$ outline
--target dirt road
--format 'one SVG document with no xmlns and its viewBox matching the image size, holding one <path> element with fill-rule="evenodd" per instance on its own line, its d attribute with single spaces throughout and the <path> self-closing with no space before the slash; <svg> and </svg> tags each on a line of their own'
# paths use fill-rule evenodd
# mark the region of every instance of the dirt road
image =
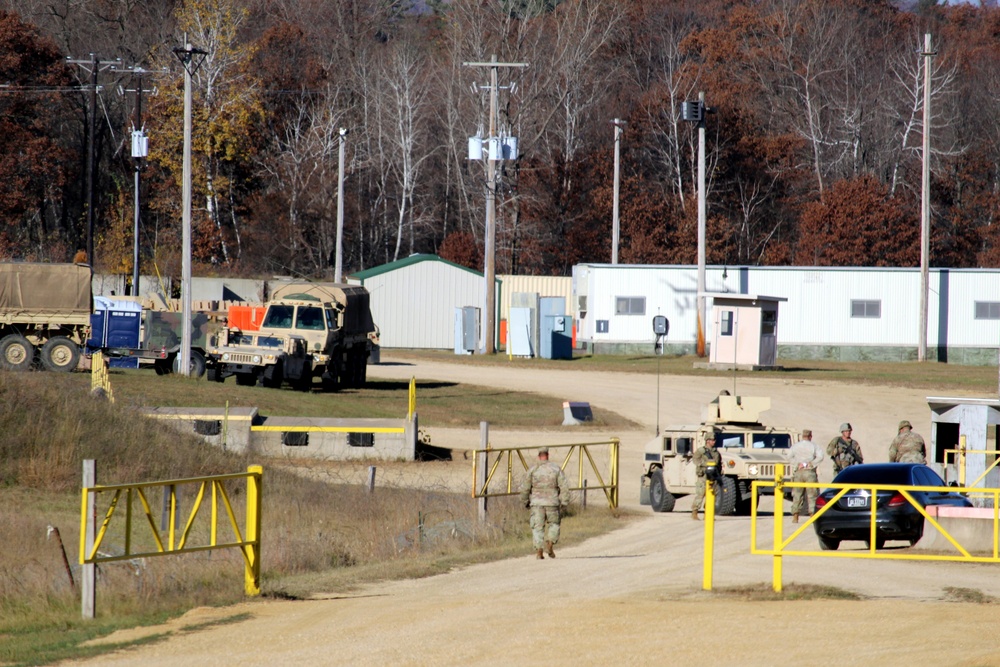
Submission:
<svg viewBox="0 0 1000 667">
<path fill-rule="evenodd" d="M 295 602 L 255 601 L 224 610 L 197 610 L 161 629 L 174 633 L 165 642 L 79 664 L 108 665 L 303 664 L 510 665 L 648 664 L 837 665 L 881 664 L 1000 665 L 1000 652 L 995 637 L 1000 617 L 1000 604 L 977 605 L 946 601 L 945 587 L 967 588 L 1000 598 L 999 565 L 785 557 L 783 582 L 837 586 L 866 596 L 864 601 L 746 602 L 702 592 L 702 526 L 680 511 L 637 520 L 618 532 L 558 552 L 558 559 L 541 561 L 529 557 L 469 567 L 427 579 L 374 584 L 350 594 L 329 593 L 321 599 Z M 384 365 L 370 368 L 371 376 L 446 380 L 528 389 L 618 412 L 646 426 L 638 432 L 605 434 L 622 438 L 622 504 L 638 508 L 638 481 L 642 446 L 656 428 L 656 377 L 641 375 L 524 370 L 516 365 L 487 370 L 449 363 L 413 362 L 383 354 Z M 740 378 L 738 393 L 773 397 L 767 421 L 814 429 L 820 442 L 834 435 L 841 421 L 851 420 L 869 461 L 883 460 L 898 419 L 909 418 L 917 431 L 930 432 L 925 391 Z M 749 554 L 750 526 L 746 517 L 721 517 L 716 528 L 714 587 L 771 583 L 772 559 Z M 695 421 L 702 405 L 731 384 L 712 379 L 664 376 L 660 381 L 660 423 Z M 497 446 L 522 442 L 528 437 L 551 442 L 575 442 L 572 428 L 539 434 L 512 433 L 493 423 L 490 440 Z M 436 445 L 472 449 L 479 444 L 479 431 L 427 427 Z M 186 633 L 179 628 L 248 611 L 252 620 Z M 455 480 L 468 479 L 467 464 L 457 456 Z M 814 536 L 802 536 L 803 548 L 815 549 Z M 761 534 L 770 536 L 771 524 L 765 519 Z"/>
</svg>

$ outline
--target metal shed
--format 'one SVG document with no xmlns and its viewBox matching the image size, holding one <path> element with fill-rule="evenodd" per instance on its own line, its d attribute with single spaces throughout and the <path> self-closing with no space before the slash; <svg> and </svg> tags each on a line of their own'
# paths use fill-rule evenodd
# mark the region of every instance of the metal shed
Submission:
<svg viewBox="0 0 1000 667">
<path fill-rule="evenodd" d="M 396 348 L 455 349 L 455 309 L 470 306 L 482 309 L 484 301 L 484 279 L 483 274 L 430 254 L 419 254 L 356 273 L 347 278 L 348 283 L 364 285 L 370 293 L 370 305 L 373 318 L 380 330 L 381 348 Z M 498 296 L 501 282 L 496 280 Z"/>
<path fill-rule="evenodd" d="M 725 293 L 707 293 L 706 297 L 711 298 L 713 303 L 710 318 L 713 325 L 713 336 L 711 340 L 710 365 L 717 368 L 742 368 L 755 369 L 776 367 L 777 331 L 779 303 L 788 299 L 779 297 Z"/>
</svg>

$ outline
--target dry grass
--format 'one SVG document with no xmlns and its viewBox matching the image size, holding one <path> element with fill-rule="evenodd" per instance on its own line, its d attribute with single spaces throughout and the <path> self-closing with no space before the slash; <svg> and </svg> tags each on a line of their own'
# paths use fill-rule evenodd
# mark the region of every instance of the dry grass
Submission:
<svg viewBox="0 0 1000 667">
<path fill-rule="evenodd" d="M 805 584 L 791 584 L 783 587 L 782 592 L 775 592 L 771 586 L 763 584 L 719 588 L 714 591 L 717 595 L 732 597 L 751 602 L 799 600 L 860 600 L 865 599 L 856 593 L 835 587 Z"/>
<path fill-rule="evenodd" d="M 286 462 L 257 461 L 209 447 L 193 435 L 175 432 L 140 416 L 126 397 L 113 405 L 89 397 L 89 385 L 76 374 L 36 373 L 0 375 L 0 507 L 0 664 L 40 664 L 115 649 L 115 645 L 85 646 L 86 641 L 123 627 L 154 624 L 198 606 L 216 606 L 236 602 L 243 598 L 244 566 L 240 551 L 232 549 L 108 563 L 98 567 L 98 619 L 84 623 L 80 618 L 78 548 L 82 460 L 96 459 L 98 483 L 110 484 L 186 478 L 245 471 L 249 464 L 263 463 L 262 591 L 268 597 L 306 597 L 335 593 L 373 580 L 430 575 L 462 565 L 526 553 L 531 544 L 525 511 L 507 499 L 491 503 L 490 523 L 480 524 L 467 490 L 459 493 L 444 463 L 393 462 L 393 474 L 419 488 L 391 485 L 392 476 L 379 477 L 375 493 L 369 493 L 352 468 L 342 473 L 328 464 L 316 470 L 285 468 Z M 566 517 L 566 544 L 621 526 L 622 519 L 605 508 Z M 124 543 L 120 523 L 111 522 L 103 551 L 120 554 Z M 236 516 L 243 516 L 245 496 L 238 488 L 229 490 Z M 189 509 L 196 490 L 179 486 L 182 514 Z M 133 534 L 133 551 L 152 547 L 150 536 Z M 173 378 L 144 377 L 151 384 L 174 390 Z M 206 527 L 196 523 L 192 540 L 205 539 Z M 103 515 L 111 496 L 101 493 L 98 514 Z M 147 386 L 142 404 L 155 403 L 155 395 Z M 183 383 L 190 390 L 211 384 L 188 381 Z M 158 490 L 148 498 L 158 511 Z M 463 389 L 452 385 L 446 391 L 459 395 Z M 495 406 L 495 395 L 480 399 Z M 48 530 L 57 527 L 62 543 Z M 63 560 L 64 549 L 70 565 L 68 573 Z"/>
</svg>

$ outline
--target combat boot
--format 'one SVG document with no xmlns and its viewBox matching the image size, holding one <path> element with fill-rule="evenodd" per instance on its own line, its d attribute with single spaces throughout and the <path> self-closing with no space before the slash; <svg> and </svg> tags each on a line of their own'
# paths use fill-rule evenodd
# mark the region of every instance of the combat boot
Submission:
<svg viewBox="0 0 1000 667">
<path fill-rule="evenodd" d="M 798 523 L 799 521 L 799 514 L 797 513 L 793 513 L 792 518 L 792 523 Z"/>
<path fill-rule="evenodd" d="M 695 509 L 692 509 L 691 516 L 693 520 L 698 521 L 699 519 L 699 511 L 697 508 L 693 508 Z"/>
<path fill-rule="evenodd" d="M 551 558 L 555 558 L 556 556 L 554 552 L 553 543 L 550 541 L 546 541 L 545 546 L 545 553 Z"/>
<path fill-rule="evenodd" d="M 540 560 L 544 559 L 543 550 L 541 549 L 537 549 L 536 556 L 536 558 Z"/>
</svg>

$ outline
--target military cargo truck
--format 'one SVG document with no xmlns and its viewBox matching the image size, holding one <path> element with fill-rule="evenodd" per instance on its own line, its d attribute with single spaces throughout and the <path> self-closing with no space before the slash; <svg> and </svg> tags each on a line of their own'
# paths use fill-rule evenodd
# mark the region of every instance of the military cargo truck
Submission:
<svg viewBox="0 0 1000 667">
<path fill-rule="evenodd" d="M 312 359 L 311 368 L 313 377 L 320 377 L 325 390 L 335 390 L 341 387 L 361 387 L 366 383 L 367 361 L 372 347 L 379 343 L 379 332 L 371 317 L 368 290 L 362 286 L 334 283 L 289 282 L 277 286 L 266 304 L 266 309 L 258 334 L 283 339 L 295 335 L 304 339 Z"/>
<path fill-rule="evenodd" d="M 727 393 L 717 397 L 706 407 L 701 424 L 668 427 L 645 446 L 642 477 L 640 484 L 640 503 L 650 505 L 655 512 L 673 511 L 676 498 L 694 493 L 697 479 L 692 456 L 702 437 L 707 434 L 714 439 L 722 460 L 722 476 L 716 486 L 716 512 L 720 514 L 749 514 L 752 500 L 752 481 L 757 480 L 774 481 L 776 464 L 786 464 L 785 479 L 791 482 L 791 472 L 787 457 L 790 446 L 800 439 L 800 432 L 792 429 L 766 426 L 760 422 L 760 414 L 770 408 L 770 399 L 764 397 L 732 396 Z"/>
<path fill-rule="evenodd" d="M 90 318 L 93 311 L 91 266 L 82 264 L 0 263 L 0 367 L 10 370 L 27 370 L 37 361 L 46 370 L 69 372 L 76 368 L 80 359 L 80 351 L 90 334 Z"/>
</svg>

